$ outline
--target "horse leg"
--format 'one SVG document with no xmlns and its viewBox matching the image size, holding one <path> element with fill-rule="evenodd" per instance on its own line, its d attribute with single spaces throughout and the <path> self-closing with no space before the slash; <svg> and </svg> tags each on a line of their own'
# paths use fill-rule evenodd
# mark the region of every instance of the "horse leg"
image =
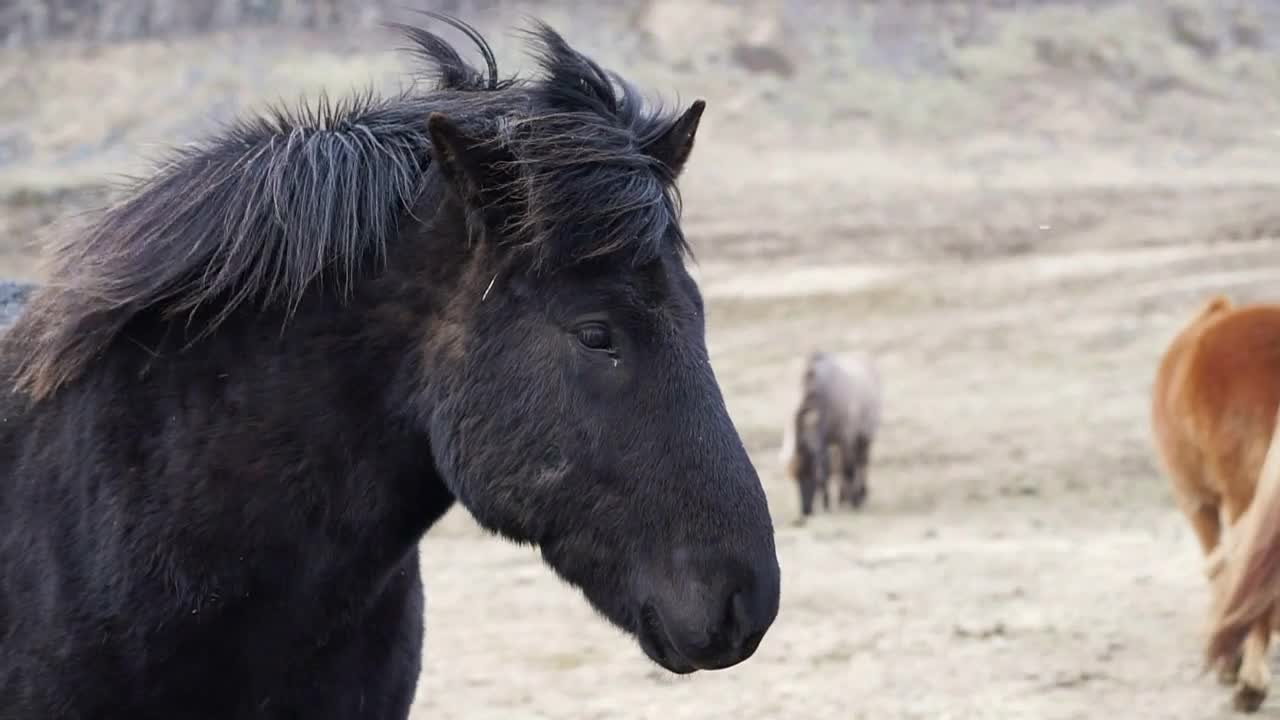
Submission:
<svg viewBox="0 0 1280 720">
<path fill-rule="evenodd" d="M 1206 551 L 1205 574 L 1210 585 L 1212 606 L 1217 607 L 1221 601 L 1224 583 L 1226 579 L 1223 573 L 1227 563 L 1230 550 L 1230 543 L 1221 541 L 1221 521 L 1219 508 L 1215 505 L 1204 504 L 1186 511 L 1203 549 L 1210 548 Z M 1233 686 L 1239 681 L 1239 674 L 1243 660 L 1243 652 L 1238 652 L 1232 660 L 1221 665 L 1218 670 L 1218 682 L 1226 686 Z"/>
<path fill-rule="evenodd" d="M 1187 519 L 1200 546 L 1204 560 L 1203 570 L 1214 592 L 1216 593 L 1217 580 L 1226 561 L 1227 548 L 1221 543 L 1222 531 L 1221 510 L 1217 504 L 1202 500 L 1184 500 L 1179 498 L 1179 505 Z"/>
<path fill-rule="evenodd" d="M 1211 463 L 1184 430 L 1180 430 L 1169 417 L 1171 410 L 1167 408 L 1155 412 L 1154 428 L 1157 454 L 1168 478 L 1176 504 L 1189 522 L 1205 558 L 1212 560 L 1211 556 L 1220 543 L 1222 528 L 1221 515 L 1225 498 L 1219 494 L 1233 486 L 1221 483 L 1232 478 L 1219 463 Z M 1206 567 L 1206 574 L 1212 574 L 1211 569 Z M 1211 485 L 1215 479 L 1220 482 Z"/>
<path fill-rule="evenodd" d="M 1235 696 L 1231 702 L 1239 712 L 1256 712 L 1266 698 L 1268 686 L 1271 682 L 1271 669 L 1267 665 L 1267 651 L 1271 648 L 1272 610 L 1265 613 L 1249 629 L 1249 634 L 1244 639 L 1244 647 L 1234 665 L 1239 668 L 1236 678 Z M 1252 499 L 1252 493 L 1243 493 L 1232 484 L 1222 483 L 1220 487 L 1225 488 L 1228 493 L 1222 506 L 1226 513 L 1226 520 L 1234 529 Z M 1219 546 L 1219 552 L 1213 553 L 1219 564 L 1224 564 L 1226 547 Z M 1229 675 L 1230 667 L 1225 667 L 1219 678 L 1225 679 Z M 1239 474 L 1229 475 L 1223 473 L 1221 478 L 1244 477 Z M 1216 574 L 1215 580 L 1224 579 L 1221 574 Z M 1215 590 L 1221 582 L 1214 582 Z"/>
<path fill-rule="evenodd" d="M 799 459 L 796 478 L 800 494 L 801 516 L 806 517 L 811 515 L 813 511 L 813 505 L 816 488 L 814 462 L 807 448 L 799 448 L 796 453 Z"/>
<path fill-rule="evenodd" d="M 825 472 L 820 476 L 818 480 L 823 502 L 824 511 L 830 511 L 831 503 L 830 503 L 829 480 L 830 465 L 829 461 Z M 829 460 L 830 456 L 830 449 L 825 447 L 823 455 Z"/>
<path fill-rule="evenodd" d="M 818 409 L 810 407 L 801 411 L 797 416 L 797 453 L 802 456 L 801 488 L 802 516 L 812 515 L 814 495 L 821 489 L 825 506 L 829 507 L 828 485 L 827 480 L 829 472 L 826 436 L 826 420 Z"/>
<path fill-rule="evenodd" d="M 1252 626 L 1244 644 L 1243 655 L 1239 673 L 1239 684 L 1233 702 L 1235 708 L 1243 712 L 1255 712 L 1266 698 L 1269 686 L 1268 652 L 1272 629 L 1271 623 L 1272 613 L 1268 612 L 1256 623 Z"/>
<path fill-rule="evenodd" d="M 851 507 L 856 507 L 856 450 L 851 443 L 842 443 L 842 455 L 843 461 L 840 468 L 838 480 L 839 489 L 838 506 L 847 505 Z"/>
<path fill-rule="evenodd" d="M 828 479 L 830 470 L 828 450 L 824 444 L 813 453 L 813 481 L 816 489 L 820 490 L 823 498 L 824 510 L 829 510 L 829 484 Z"/>
<path fill-rule="evenodd" d="M 814 459 L 811 442 L 812 428 L 816 421 L 816 412 L 802 404 L 796 411 L 791 420 L 793 424 L 792 437 L 792 458 L 789 468 L 792 472 L 792 477 L 796 482 L 800 497 L 800 515 L 796 522 L 801 523 L 813 512 L 813 498 L 816 491 L 814 480 Z"/>
<path fill-rule="evenodd" d="M 1216 503 L 1199 501 L 1185 505 L 1183 510 L 1201 547 L 1202 553 L 1206 561 L 1211 561 L 1221 539 L 1222 526 L 1220 509 Z M 1207 562 L 1206 573 L 1210 570 Z"/>
<path fill-rule="evenodd" d="M 839 491 L 837 501 L 837 507 L 847 505 L 852 506 L 856 505 L 853 498 L 854 492 L 853 479 L 851 469 L 854 465 L 850 460 L 842 463 L 839 481 Z"/>
<path fill-rule="evenodd" d="M 1226 560 L 1226 548 L 1222 542 L 1222 514 L 1224 510 L 1215 499 L 1207 498 L 1202 491 L 1195 491 L 1205 486 L 1200 477 L 1191 477 L 1181 472 L 1171 472 L 1174 482 L 1175 499 L 1179 508 L 1187 519 L 1197 540 L 1205 560 L 1203 568 L 1210 587 L 1211 607 L 1216 607 L 1219 601 L 1223 580 L 1221 572 Z M 1227 686 L 1237 685 L 1244 656 L 1241 652 L 1230 662 L 1224 663 L 1218 670 L 1218 683 Z"/>
<path fill-rule="evenodd" d="M 865 502 L 869 493 L 868 476 L 869 454 L 871 442 L 870 437 L 864 434 L 860 434 L 854 439 L 853 458 L 847 481 L 850 485 L 850 504 L 855 508 L 861 507 Z"/>
</svg>

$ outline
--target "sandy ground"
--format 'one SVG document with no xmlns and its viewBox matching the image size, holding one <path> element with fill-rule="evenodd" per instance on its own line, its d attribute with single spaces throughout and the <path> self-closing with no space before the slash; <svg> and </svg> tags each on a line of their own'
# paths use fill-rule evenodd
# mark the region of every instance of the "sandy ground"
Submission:
<svg viewBox="0 0 1280 720">
<path fill-rule="evenodd" d="M 625 21 L 664 29 L 643 41 L 619 31 L 618 54 L 647 52 L 663 62 L 620 65 L 653 86 L 711 100 L 685 188 L 686 222 L 708 306 L 710 350 L 729 405 L 770 495 L 783 573 L 781 614 L 754 658 L 733 669 L 678 678 L 661 671 L 526 550 L 484 535 L 461 509 L 450 514 L 423 542 L 429 608 L 425 666 L 413 718 L 875 718 L 1207 718 L 1228 716 L 1229 693 L 1198 671 L 1206 594 L 1195 544 L 1152 460 L 1146 405 L 1155 362 L 1168 339 L 1207 292 L 1227 292 L 1238 300 L 1272 298 L 1280 247 L 1280 116 L 1274 55 L 1277 38 L 1218 11 L 1154 25 L 1125 2 L 1109 13 L 1062 9 L 1004 18 L 1001 33 L 973 20 L 970 30 L 935 36 L 910 12 L 827 19 L 846 5 L 752 0 L 758 12 L 732 13 L 727 4 L 653 0 Z M 209 127 L 190 118 L 226 112 L 323 82 L 337 92 L 393 66 L 384 54 L 356 63 L 318 43 L 285 57 L 270 37 L 147 44 L 74 57 L 57 47 L 38 56 L 0 58 L 0 214 L 0 266 L 10 276 L 36 276 L 25 248 L 33 229 L 77 204 L 62 199 L 166 143 Z M 886 383 L 885 423 L 872 455 L 870 503 L 862 512 L 824 515 L 797 527 L 797 493 L 782 480 L 775 454 L 804 353 L 812 349 L 875 352 Z M 733 51 L 790 44 L 794 76 L 722 74 Z M 598 19 L 587 13 L 568 34 L 577 42 Z M 551 20 L 569 22 L 575 13 L 546 4 Z M 1280 717 L 1280 696 L 1264 705 L 1263 717 Z M 1277 5 L 1257 3 L 1276 24 Z M 588 48 L 616 49 L 598 38 Z"/>
<path fill-rule="evenodd" d="M 903 186 L 864 200 L 852 180 L 823 177 L 815 166 L 802 184 L 763 178 L 728 189 L 703 173 L 690 179 L 688 231 L 697 238 L 714 365 L 770 495 L 785 581 L 779 619 L 754 658 L 731 670 L 672 679 L 649 665 L 632 643 L 597 620 L 577 594 L 550 576 L 533 553 L 484 537 L 463 513 L 454 513 L 424 541 L 424 571 L 430 590 L 426 665 L 416 717 L 861 718 L 1226 718 L 1229 695 L 1198 671 L 1200 632 L 1207 595 L 1200 578 L 1198 552 L 1151 458 L 1146 411 L 1153 364 L 1167 339 L 1206 292 L 1224 291 L 1241 300 L 1266 297 L 1280 238 L 1268 234 L 1273 186 L 1223 184 L 1187 176 L 1164 186 L 1100 182 L 1078 187 L 1014 185 L 977 191 L 935 176 L 928 188 Z M 779 472 L 775 449 L 805 350 L 875 351 L 886 376 L 886 421 L 873 457 L 871 501 L 863 512 L 825 515 L 797 528 L 797 496 Z M 766 248 L 775 231 L 795 241 Z M 1280 716 L 1274 701 L 1263 712 Z"/>
</svg>

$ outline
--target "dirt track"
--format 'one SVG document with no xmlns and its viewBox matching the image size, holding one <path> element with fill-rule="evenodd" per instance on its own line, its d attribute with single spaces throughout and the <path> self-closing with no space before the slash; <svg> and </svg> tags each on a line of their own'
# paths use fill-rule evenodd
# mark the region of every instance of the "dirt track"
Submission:
<svg viewBox="0 0 1280 720">
<path fill-rule="evenodd" d="M 574 41 L 666 94 L 709 97 L 710 106 L 685 184 L 686 222 L 708 306 L 712 359 L 734 417 L 765 482 L 777 525 L 785 591 L 779 619 L 753 659 L 731 670 L 673 679 L 648 662 L 634 643 L 606 625 L 531 552 L 483 535 L 462 511 L 452 512 L 423 542 L 428 601 L 426 665 L 414 718 L 875 718 L 1228 718 L 1229 694 L 1199 672 L 1200 625 L 1207 600 L 1197 550 L 1152 461 L 1146 412 L 1153 366 L 1165 342 L 1207 292 L 1228 292 L 1237 300 L 1275 298 L 1280 225 L 1275 199 L 1280 183 L 1280 80 L 1271 51 L 1280 46 L 1280 19 L 1254 26 L 1210 12 L 1218 25 L 1155 21 L 1124 3 L 1030 3 L 1050 10 L 982 20 L 964 33 L 939 31 L 921 3 L 879 2 L 880 11 L 836 16 L 842 5 L 753 0 L 753 11 L 734 14 L 725 3 L 655 0 L 620 21 L 611 11 L 538 7 Z M 21 238 L 62 206 L 62 195 L 154 153 L 153 144 L 207 128 L 207 119 L 323 84 L 336 92 L 398 68 L 401 58 L 331 54 L 329 40 L 300 45 L 271 33 L 99 49 L 79 59 L 57 47 L 37 59 L 1 54 L 0 126 L 0 231 Z M 813 348 L 874 351 L 886 382 L 885 425 L 872 457 L 870 503 L 862 513 L 825 516 L 796 527 L 797 495 L 781 478 L 775 453 L 802 355 Z M 740 48 L 801 47 L 790 76 L 729 71 L 723 61 Z M 17 240 L 0 249 L 0 266 L 13 275 L 33 274 Z M 1280 717 L 1280 692 L 1262 716 Z"/>
</svg>

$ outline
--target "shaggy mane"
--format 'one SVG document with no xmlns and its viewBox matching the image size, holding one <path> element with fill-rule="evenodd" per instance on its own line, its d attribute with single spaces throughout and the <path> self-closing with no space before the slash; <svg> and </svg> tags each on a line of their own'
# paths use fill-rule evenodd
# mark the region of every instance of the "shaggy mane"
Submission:
<svg viewBox="0 0 1280 720">
<path fill-rule="evenodd" d="M 210 310 L 197 332 L 205 337 L 246 301 L 286 309 L 289 317 L 309 290 L 322 286 L 345 299 L 365 269 L 382 265 L 415 201 L 439 173 L 431 173 L 427 115 L 438 111 L 472 135 L 502 147 L 511 158 L 501 192 L 515 202 L 501 239 L 527 251 L 532 268 L 556 267 L 605 254 L 625 253 L 639 263 L 671 250 L 689 251 L 678 226 L 679 202 L 669 171 L 641 149 L 675 122 L 673 114 L 646 107 L 633 87 L 570 47 L 552 28 L 539 22 L 529 33 L 541 74 L 529 80 L 499 78 L 493 51 L 476 30 L 454 18 L 425 12 L 464 33 L 477 47 L 486 65 L 484 73 L 466 62 L 450 44 L 424 29 L 397 24 L 436 81 L 428 91 L 379 98 L 371 92 L 334 103 L 323 96 L 312 106 L 277 108 L 236 123 L 201 143 L 173 150 L 154 176 L 138 181 L 123 202 L 106 210 L 87 231 L 51 246 L 48 283 L 6 335 L 23 349 L 15 383 L 38 399 L 77 377 L 142 312 L 155 309 L 168 317 Z"/>
</svg>

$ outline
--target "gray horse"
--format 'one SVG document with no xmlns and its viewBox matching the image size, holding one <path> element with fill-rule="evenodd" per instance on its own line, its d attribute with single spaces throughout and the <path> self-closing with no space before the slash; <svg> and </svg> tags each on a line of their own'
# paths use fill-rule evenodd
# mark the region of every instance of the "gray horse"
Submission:
<svg viewBox="0 0 1280 720">
<path fill-rule="evenodd" d="M 828 480 L 831 469 L 830 452 L 838 457 L 840 472 L 838 503 L 858 509 L 865 501 L 868 493 L 867 470 L 871 446 L 880 422 L 882 398 L 881 378 L 874 362 L 866 353 L 854 353 L 844 365 L 831 353 L 816 350 L 807 359 L 798 406 L 785 424 L 780 459 L 787 473 L 800 487 L 802 517 L 812 515 L 815 494 L 820 492 L 824 509 L 830 510 Z"/>
</svg>

